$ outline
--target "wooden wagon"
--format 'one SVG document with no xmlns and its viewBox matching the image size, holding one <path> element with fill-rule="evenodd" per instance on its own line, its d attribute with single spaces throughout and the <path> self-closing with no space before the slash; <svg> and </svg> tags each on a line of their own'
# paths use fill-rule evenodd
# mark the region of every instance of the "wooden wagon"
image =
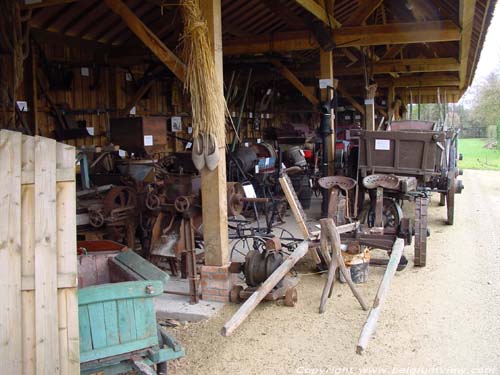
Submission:
<svg viewBox="0 0 500 375">
<path fill-rule="evenodd" d="M 458 155 L 457 150 L 457 133 L 454 129 L 444 130 L 434 130 L 435 126 L 433 122 L 403 121 L 392 123 L 392 131 L 361 131 L 358 168 L 361 178 L 380 176 L 379 180 L 392 179 L 393 187 L 387 182 L 384 187 L 383 208 L 384 226 L 390 224 L 396 227 L 401 221 L 403 214 L 399 203 L 403 200 L 411 200 L 416 202 L 414 228 L 415 240 L 415 265 L 425 266 L 426 261 L 427 215 L 428 197 L 431 192 L 439 192 L 441 196 L 441 204 L 447 203 L 447 223 L 451 225 L 454 220 L 454 195 L 463 189 L 462 183 L 457 178 L 460 174 L 457 164 Z M 372 199 L 371 212 L 375 213 L 376 193 L 373 184 L 370 195 Z"/>
</svg>

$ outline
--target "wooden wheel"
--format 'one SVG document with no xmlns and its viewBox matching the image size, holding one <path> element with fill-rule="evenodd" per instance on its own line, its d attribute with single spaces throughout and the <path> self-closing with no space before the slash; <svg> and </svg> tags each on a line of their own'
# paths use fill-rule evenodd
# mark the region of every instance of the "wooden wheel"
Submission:
<svg viewBox="0 0 500 375">
<path fill-rule="evenodd" d="M 425 197 L 418 197 L 415 201 L 415 223 L 414 254 L 414 262 L 415 266 L 425 267 L 426 263 L 426 254 L 427 232 L 427 211 L 429 198 Z"/>
<path fill-rule="evenodd" d="M 445 206 L 446 202 L 446 198 L 447 194 L 445 193 L 440 193 L 440 199 L 439 206 Z"/>
<path fill-rule="evenodd" d="M 285 294 L 285 298 L 284 302 L 285 306 L 292 307 L 294 307 L 298 299 L 298 295 L 297 291 L 295 287 L 294 287 L 286 290 Z"/>
<path fill-rule="evenodd" d="M 454 223 L 454 200 L 456 185 L 456 180 L 454 176 L 451 176 L 451 181 L 449 189 L 446 195 L 447 215 L 447 224 L 449 225 L 453 225 Z"/>
</svg>

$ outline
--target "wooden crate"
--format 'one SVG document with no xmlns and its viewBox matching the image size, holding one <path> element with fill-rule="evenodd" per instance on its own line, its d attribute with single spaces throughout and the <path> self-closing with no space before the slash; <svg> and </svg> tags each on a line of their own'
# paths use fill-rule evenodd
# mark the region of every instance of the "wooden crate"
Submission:
<svg viewBox="0 0 500 375">
<path fill-rule="evenodd" d="M 0 362 L 3 374 L 80 374 L 77 284 L 75 170 L 75 148 L 47 138 L 26 136 L 16 132 L 0 130 L 0 179 L 1 183 L 0 208 L 2 215 L 0 222 L 0 292 L 3 299 L 0 309 Z"/>
</svg>

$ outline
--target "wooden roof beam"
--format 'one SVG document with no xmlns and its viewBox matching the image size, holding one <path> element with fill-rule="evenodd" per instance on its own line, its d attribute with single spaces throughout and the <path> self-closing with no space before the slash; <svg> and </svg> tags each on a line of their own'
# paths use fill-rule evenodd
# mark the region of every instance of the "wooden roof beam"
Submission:
<svg viewBox="0 0 500 375">
<path fill-rule="evenodd" d="M 357 102 L 354 98 L 339 81 L 337 88 L 337 91 L 358 111 L 364 116 L 365 112 L 364 106 Z"/>
<path fill-rule="evenodd" d="M 385 88 L 390 86 L 399 87 L 407 87 L 411 88 L 426 87 L 459 87 L 459 81 L 458 77 L 450 74 L 441 74 L 437 75 L 433 74 L 434 75 L 412 76 L 408 76 L 400 77 L 396 79 L 388 78 L 378 78 L 375 80 L 379 87 Z"/>
<path fill-rule="evenodd" d="M 461 29 L 460 48 L 460 68 L 459 72 L 460 82 L 460 88 L 464 89 L 468 86 L 467 77 L 469 64 L 469 57 L 471 42 L 474 21 L 474 17 L 476 4 L 476 0 L 460 0 L 459 17 Z"/>
<path fill-rule="evenodd" d="M 414 59 L 392 60 L 383 60 L 373 63 L 373 74 L 407 73 L 422 72 L 439 72 L 458 71 L 460 65 L 456 59 L 452 58 L 441 58 L 427 59 Z M 363 74 L 363 70 L 362 67 L 352 67 L 348 68 L 342 67 L 334 67 L 335 76 L 358 75 Z"/>
<path fill-rule="evenodd" d="M 169 49 L 165 45 L 121 0 L 104 0 L 104 3 L 113 11 L 120 16 L 134 34 L 150 49 L 153 54 L 174 73 L 174 75 L 182 81 L 184 81 L 186 72 L 186 67 L 184 63 Z"/>
<path fill-rule="evenodd" d="M 295 0 L 297 4 L 301 6 L 316 17 L 316 18 L 320 20 L 326 25 L 335 29 L 340 27 L 341 25 L 331 14 L 327 13 L 326 9 L 322 6 L 313 0 Z"/>
<path fill-rule="evenodd" d="M 350 27 L 342 27 L 334 32 L 333 39 L 337 47 L 349 47 L 394 44 L 403 44 L 433 42 L 456 41 L 460 39 L 460 30 L 452 21 L 431 21 L 429 22 L 407 23 Z M 296 31 L 292 32 L 285 32 L 249 37 L 235 38 L 224 41 L 224 55 L 247 54 L 256 54 L 274 51 L 279 52 L 314 49 L 320 48 L 318 44 L 309 31 Z"/>
<path fill-rule="evenodd" d="M 387 50 L 381 59 L 383 60 L 386 59 L 394 59 L 406 46 L 406 44 L 395 44 L 397 45 L 393 45 L 389 48 Z"/>
<path fill-rule="evenodd" d="M 285 78 L 296 88 L 300 91 L 305 98 L 315 106 L 319 105 L 319 101 L 317 97 L 313 95 L 311 91 L 306 88 L 300 80 L 284 65 L 280 61 L 276 59 L 271 59 L 270 61 L 276 68 L 281 75 Z"/>
<path fill-rule="evenodd" d="M 374 11 L 382 4 L 383 0 L 366 0 L 362 2 L 358 2 L 359 4 L 358 8 L 353 12 L 351 14 L 348 20 L 343 23 L 343 26 L 352 26 L 359 25 L 363 24 Z"/>
<path fill-rule="evenodd" d="M 79 0 L 40 0 L 39 2 L 35 3 L 27 4 L 23 1 L 20 2 L 21 9 L 32 9 L 41 8 L 71 3 L 78 1 Z"/>
</svg>

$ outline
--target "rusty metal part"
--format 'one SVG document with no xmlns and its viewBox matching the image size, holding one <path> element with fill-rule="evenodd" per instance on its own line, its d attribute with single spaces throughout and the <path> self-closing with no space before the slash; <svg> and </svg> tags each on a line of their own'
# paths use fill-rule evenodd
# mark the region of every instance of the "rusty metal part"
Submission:
<svg viewBox="0 0 500 375">
<path fill-rule="evenodd" d="M 414 262 L 415 266 L 420 266 L 422 267 L 426 265 L 426 251 L 428 231 L 427 228 L 427 213 L 429 198 L 425 197 L 417 197 L 415 201 L 415 217 L 414 224 L 415 228 L 414 249 Z"/>
<path fill-rule="evenodd" d="M 266 251 L 280 251 L 282 247 L 281 242 L 278 237 L 273 237 L 266 240 L 265 245 Z"/>
<path fill-rule="evenodd" d="M 293 288 L 286 289 L 284 301 L 285 306 L 292 307 L 294 307 L 298 299 L 298 295 L 297 290 L 294 286 Z"/>
<path fill-rule="evenodd" d="M 190 303 L 195 304 L 199 302 L 198 286 L 200 278 L 197 271 L 194 233 L 192 223 L 192 219 L 190 218 L 188 219 L 183 219 L 181 225 L 181 229 L 183 232 L 185 241 L 186 249 L 187 276 L 189 283 L 190 296 L 191 298 Z"/>
<path fill-rule="evenodd" d="M 240 215 L 244 207 L 244 192 L 243 188 L 241 184 L 237 182 L 227 182 L 227 198 L 228 212 L 228 216 L 235 216 Z"/>
<path fill-rule="evenodd" d="M 89 222 L 92 227 L 98 228 L 102 227 L 105 223 L 105 219 L 101 211 L 102 210 L 89 210 Z"/>
<path fill-rule="evenodd" d="M 265 251 L 261 252 L 254 250 L 250 250 L 245 257 L 244 275 L 245 275 L 246 282 L 249 286 L 256 287 L 266 280 L 283 262 L 283 257 L 281 253 L 273 251 Z"/>
<path fill-rule="evenodd" d="M 389 227 L 392 228 L 397 228 L 400 224 L 401 220 L 403 217 L 403 212 L 400 205 L 392 198 L 384 197 L 382 202 L 380 213 L 380 220 L 377 224 L 377 208 L 372 206 L 370 208 L 367 218 L 367 223 L 369 227 L 383 227 L 384 229 Z"/>
<path fill-rule="evenodd" d="M 319 186 L 325 189 L 331 189 L 337 187 L 345 191 L 350 190 L 356 186 L 356 180 L 349 177 L 343 176 L 326 176 L 328 177 L 321 177 L 318 181 Z"/>
<path fill-rule="evenodd" d="M 373 174 L 363 178 L 363 186 L 368 189 L 375 189 L 379 187 L 394 190 L 398 190 L 400 181 L 397 176 L 388 174 Z"/>
<path fill-rule="evenodd" d="M 175 209 L 180 213 L 183 213 L 188 211 L 191 205 L 191 203 L 189 197 L 184 196 L 180 196 L 175 199 L 174 204 Z"/>
</svg>

